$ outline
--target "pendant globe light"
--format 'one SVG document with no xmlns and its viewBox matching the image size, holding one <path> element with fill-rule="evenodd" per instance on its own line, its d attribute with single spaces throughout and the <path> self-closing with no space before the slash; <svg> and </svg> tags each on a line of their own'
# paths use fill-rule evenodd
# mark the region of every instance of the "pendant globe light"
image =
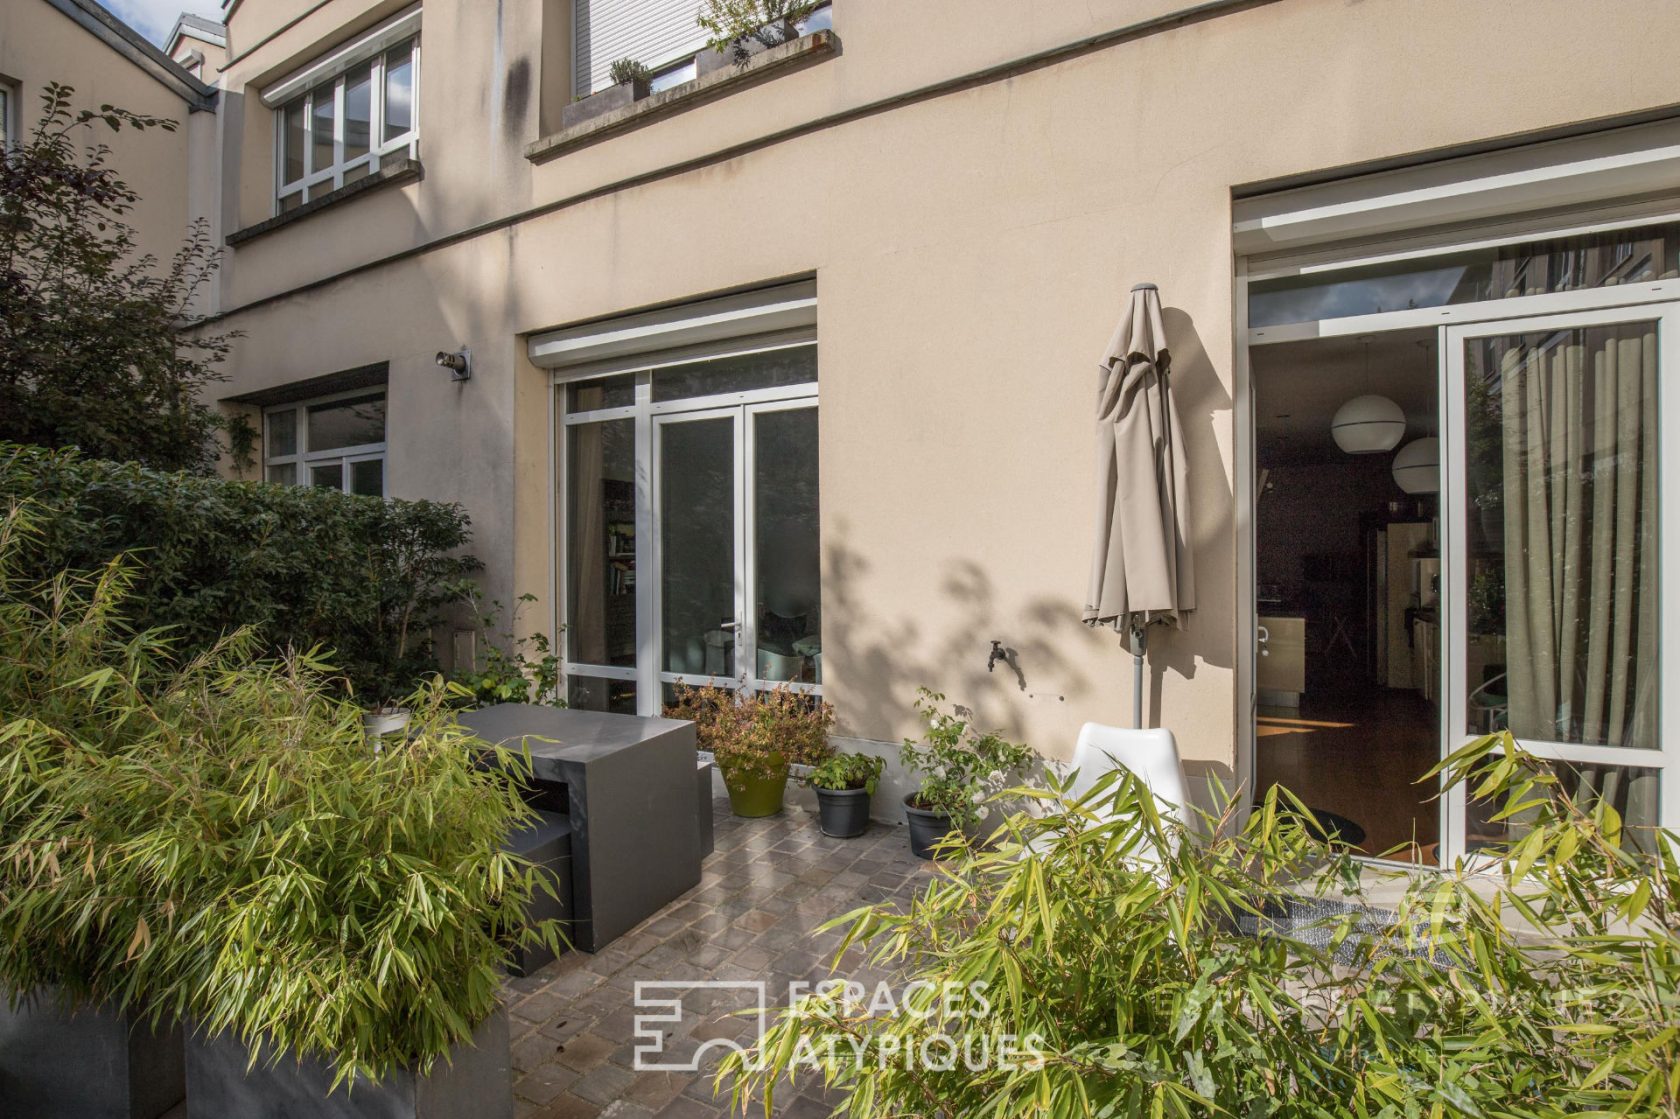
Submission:
<svg viewBox="0 0 1680 1119">
<path fill-rule="evenodd" d="M 1439 491 L 1439 440 L 1434 437 L 1416 439 L 1400 450 L 1393 460 L 1392 475 L 1397 485 L 1408 494 L 1420 494 L 1435 493 Z"/>
<path fill-rule="evenodd" d="M 1334 415 L 1331 426 L 1331 433 L 1340 450 L 1350 454 L 1370 454 L 1387 452 L 1399 444 L 1405 433 L 1406 422 L 1404 413 L 1400 406 L 1387 397 L 1368 393 L 1345 402 Z M 1369 389 L 1369 347 L 1373 339 L 1369 335 L 1359 339 L 1364 347 L 1365 386 Z"/>
</svg>

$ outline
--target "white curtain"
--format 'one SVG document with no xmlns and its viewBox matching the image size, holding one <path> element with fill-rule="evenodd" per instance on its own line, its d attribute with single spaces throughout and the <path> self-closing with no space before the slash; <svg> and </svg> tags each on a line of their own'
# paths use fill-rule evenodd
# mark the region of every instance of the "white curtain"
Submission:
<svg viewBox="0 0 1680 1119">
<path fill-rule="evenodd" d="M 1502 411 L 1509 708 L 1510 729 L 1521 739 L 1645 748 L 1657 748 L 1657 336 L 1654 322 L 1526 335 L 1493 342 Z M 1655 822 L 1656 774 L 1617 766 L 1576 766 L 1573 773 L 1578 793 L 1607 796 L 1629 821 Z"/>
</svg>

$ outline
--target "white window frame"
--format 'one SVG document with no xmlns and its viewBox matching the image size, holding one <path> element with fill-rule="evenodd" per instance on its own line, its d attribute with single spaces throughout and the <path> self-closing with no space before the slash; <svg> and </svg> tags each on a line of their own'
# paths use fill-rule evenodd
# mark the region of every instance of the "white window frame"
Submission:
<svg viewBox="0 0 1680 1119">
<path fill-rule="evenodd" d="M 657 370 L 710 359 L 816 346 L 814 336 L 771 336 L 619 360 L 553 375 L 555 431 L 554 463 L 556 486 L 553 504 L 557 532 L 565 522 L 570 495 L 565 474 L 567 429 L 582 424 L 628 419 L 634 422 L 636 446 L 636 626 L 637 664 L 632 668 L 570 661 L 568 646 L 561 640 L 570 603 L 570 586 L 564 547 L 556 547 L 554 570 L 558 621 L 556 637 L 565 678 L 635 681 L 638 715 L 657 715 L 664 705 L 664 685 L 719 686 L 750 692 L 779 688 L 820 697 L 824 691 L 822 683 L 758 679 L 757 619 L 747 600 L 757 581 L 752 477 L 755 417 L 768 412 L 820 408 L 818 382 L 684 398 L 654 403 L 651 383 Z M 659 432 L 666 424 L 728 418 L 734 430 L 735 544 L 735 674 L 721 677 L 664 671 L 661 594 L 663 557 L 654 517 L 660 501 Z M 619 374 L 635 375 L 634 404 L 567 413 L 566 394 L 569 384 Z"/>
<path fill-rule="evenodd" d="M 4 79 L 0 79 L 0 149 L 9 149 L 18 142 L 20 126 L 16 122 L 18 111 L 19 92 L 17 85 Z"/>
<path fill-rule="evenodd" d="M 383 388 L 361 388 L 317 397 L 264 409 L 262 434 L 264 443 L 263 480 L 268 481 L 270 467 L 294 465 L 293 485 L 309 486 L 311 468 L 338 463 L 341 467 L 341 492 L 351 493 L 352 464 L 375 460 L 382 462 L 380 497 L 388 497 L 389 483 L 387 456 L 389 424 L 389 393 Z M 387 441 L 364 444 L 313 452 L 308 449 L 308 410 L 313 407 L 348 400 L 375 397 L 383 397 L 387 405 Z M 274 415 L 289 412 L 295 414 L 296 451 L 287 455 L 269 455 L 269 423 Z"/>
<path fill-rule="evenodd" d="M 1450 364 L 1465 337 L 1502 332 L 1514 322 L 1546 322 L 1546 317 L 1603 315 L 1608 322 L 1650 317 L 1673 323 L 1671 307 L 1680 299 L 1680 280 L 1666 279 L 1252 328 L 1248 324 L 1249 285 L 1260 280 L 1319 271 L 1332 272 L 1401 259 L 1424 258 L 1466 250 L 1680 222 L 1680 210 L 1670 190 L 1667 197 L 1649 203 L 1597 209 L 1583 206 L 1569 213 L 1485 223 L 1447 233 L 1425 230 L 1335 248 L 1238 257 L 1234 286 L 1237 365 L 1233 398 L 1236 422 L 1235 493 L 1256 494 L 1255 421 L 1250 351 L 1262 346 L 1305 339 L 1370 334 L 1428 326 L 1436 329 L 1442 462 L 1440 517 L 1448 594 L 1441 681 L 1445 693 L 1438 712 L 1443 753 L 1471 740 L 1451 728 L 1463 726 L 1463 649 L 1455 644 L 1467 615 L 1462 557 L 1452 561 L 1455 504 L 1463 484 L 1462 462 L 1454 463 L 1457 415 L 1448 409 L 1461 406 L 1462 372 Z M 1247 628 L 1238 638 L 1237 778 L 1252 788 L 1256 775 L 1256 650 L 1252 637 L 1258 614 L 1255 584 L 1255 501 L 1238 501 L 1238 617 Z M 1569 759 L 1661 769 L 1660 827 L 1680 827 L 1680 755 L 1620 748 L 1567 747 Z M 1442 799 L 1438 870 L 1448 870 L 1465 855 L 1465 795 L 1461 786 Z M 1680 716 L 1680 694 L 1670 698 L 1666 668 L 1661 723 Z M 1674 342 L 1665 334 L 1664 376 L 1672 370 Z M 1542 756 L 1566 756 L 1544 744 L 1524 743 Z M 1661 601 L 1667 603 L 1669 559 L 1664 558 Z M 1665 541 L 1675 531 L 1665 519 L 1661 529 Z M 1667 483 L 1674 463 L 1660 465 Z M 1405 862 L 1408 871 L 1427 869 Z M 1664 425 L 1679 418 L 1665 414 Z"/>
<path fill-rule="evenodd" d="M 286 202 L 295 196 L 301 204 L 345 185 L 345 174 L 366 166 L 368 176 L 377 173 L 383 161 L 394 156 L 417 159 L 420 130 L 421 48 L 419 33 L 387 44 L 375 36 L 367 54 L 334 62 L 335 73 L 274 107 L 275 215 L 283 213 Z M 411 128 L 396 137 L 385 139 L 386 59 L 391 52 L 406 46 L 411 50 Z M 370 63 L 370 122 L 369 151 L 350 159 L 345 159 L 345 90 L 349 73 L 364 63 Z M 294 105 L 302 107 L 304 126 L 303 139 L 304 171 L 300 179 L 285 182 L 286 114 Z M 313 111 L 318 98 L 331 97 L 333 104 L 333 162 L 328 166 L 316 168 L 315 119 Z"/>
</svg>

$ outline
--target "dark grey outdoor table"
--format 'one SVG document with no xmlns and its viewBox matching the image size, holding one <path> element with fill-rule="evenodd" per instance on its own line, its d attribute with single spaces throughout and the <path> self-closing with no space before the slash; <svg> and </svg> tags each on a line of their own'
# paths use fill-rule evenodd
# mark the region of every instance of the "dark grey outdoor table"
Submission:
<svg viewBox="0 0 1680 1119">
<path fill-rule="evenodd" d="M 701 858 L 696 795 L 696 737 L 691 722 L 507 703 L 463 714 L 459 722 L 484 741 L 529 750 L 535 780 L 562 786 L 572 829 L 573 927 L 570 934 L 574 946 L 595 952 L 699 883 Z"/>
</svg>

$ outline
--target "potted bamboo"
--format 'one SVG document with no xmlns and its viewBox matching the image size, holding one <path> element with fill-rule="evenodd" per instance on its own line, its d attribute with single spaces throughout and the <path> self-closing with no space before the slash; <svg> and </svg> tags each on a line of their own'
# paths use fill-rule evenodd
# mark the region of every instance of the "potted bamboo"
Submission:
<svg viewBox="0 0 1680 1119">
<path fill-rule="evenodd" d="M 863 834 L 869 823 L 871 802 L 884 766 L 884 759 L 857 753 L 837 753 L 812 769 L 802 782 L 814 790 L 819 805 L 819 827 L 823 834 L 837 838 L 853 838 Z"/>
<path fill-rule="evenodd" d="M 538 870 L 502 850 L 502 840 L 528 813 L 516 787 L 524 759 L 498 751 L 493 767 L 474 764 L 488 749 L 456 725 L 443 684 L 417 694 L 409 735 L 368 751 L 357 706 L 334 690 L 332 666 L 303 653 L 277 663 L 254 660 L 248 631 L 179 668 L 169 656 L 166 635 L 123 630 L 121 568 L 33 593 L 6 585 L 6 533 L 0 535 L 0 660 L 30 669 L 0 674 L 0 708 L 31 712 L 0 744 L 0 987 L 15 995 L 53 990 L 72 1002 L 155 1025 L 191 1023 L 185 1058 L 189 1116 L 379 1115 L 423 1119 L 511 1116 L 508 1031 L 499 998 L 505 967 L 520 941 L 559 946 L 558 928 L 526 921 Z M 98 1047 L 42 1046 L 38 1026 L 25 1022 L 35 1053 L 57 1056 L 60 1075 L 86 1079 Z M 85 1106 L 67 1093 L 62 1106 L 0 1107 L 0 1113 L 49 1117 L 142 1113 Z"/>
<path fill-rule="evenodd" d="M 925 725 L 921 739 L 904 739 L 900 756 L 906 770 L 922 774 L 918 790 L 906 796 L 904 802 L 912 852 L 917 858 L 932 859 L 938 844 L 953 833 L 970 833 L 979 826 L 985 801 L 1020 777 L 1034 755 L 1029 747 L 1007 741 L 996 733 L 980 733 L 955 709 L 941 710 L 945 696 L 922 688 L 915 706 Z"/>
<path fill-rule="evenodd" d="M 725 782 L 734 814 L 748 819 L 769 816 L 782 812 L 787 779 L 792 765 L 818 765 L 832 753 L 827 736 L 833 721 L 833 708 L 821 700 L 782 686 L 770 691 L 741 693 L 715 687 L 679 689 L 675 702 L 666 709 L 666 716 L 695 721 L 699 749 L 711 754 Z"/>
</svg>

